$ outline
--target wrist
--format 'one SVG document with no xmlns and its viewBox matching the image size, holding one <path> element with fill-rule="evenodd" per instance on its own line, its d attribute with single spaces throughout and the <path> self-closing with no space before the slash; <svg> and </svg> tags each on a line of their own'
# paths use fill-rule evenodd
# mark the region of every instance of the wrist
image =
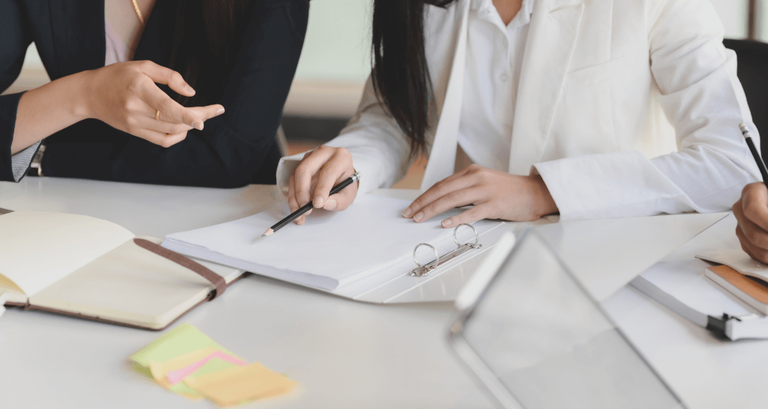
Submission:
<svg viewBox="0 0 768 409">
<path fill-rule="evenodd" d="M 538 218 L 557 213 L 559 210 L 541 175 L 537 174 L 529 176 L 532 182 L 536 206 L 536 210 Z"/>
<path fill-rule="evenodd" d="M 68 87 L 68 105 L 71 111 L 70 114 L 78 121 L 96 117 L 95 113 L 94 104 L 92 104 L 92 99 L 95 94 L 93 88 L 93 71 L 84 71 L 72 75 L 68 77 L 70 83 Z"/>
</svg>

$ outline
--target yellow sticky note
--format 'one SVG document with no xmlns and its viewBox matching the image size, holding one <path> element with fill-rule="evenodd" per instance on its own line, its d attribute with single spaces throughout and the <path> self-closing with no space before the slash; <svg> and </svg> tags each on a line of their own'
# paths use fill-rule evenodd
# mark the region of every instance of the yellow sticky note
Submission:
<svg viewBox="0 0 768 409">
<path fill-rule="evenodd" d="M 283 394 L 291 390 L 297 383 L 282 375 L 268 369 L 258 363 L 242 367 L 235 367 L 210 374 L 187 377 L 184 381 L 188 386 L 219 405 L 226 406 Z"/>
<path fill-rule="evenodd" d="M 162 336 L 140 351 L 131 356 L 136 368 L 147 376 L 154 378 L 150 364 L 155 363 L 155 365 L 169 361 L 181 356 L 210 348 L 221 351 L 233 357 L 240 358 L 225 349 L 195 327 L 188 324 L 182 324 Z M 202 396 L 182 382 L 169 387 L 170 391 L 175 392 L 192 399 L 198 399 Z"/>
</svg>

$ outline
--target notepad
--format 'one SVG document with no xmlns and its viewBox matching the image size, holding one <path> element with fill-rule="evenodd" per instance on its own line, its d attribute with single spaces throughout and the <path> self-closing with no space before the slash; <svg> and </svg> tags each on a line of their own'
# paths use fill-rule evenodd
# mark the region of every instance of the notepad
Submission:
<svg viewBox="0 0 768 409">
<path fill-rule="evenodd" d="M 21 211 L 0 216 L 0 293 L 8 304 L 43 310 L 148 329 L 162 329 L 186 312 L 206 299 L 214 287 L 211 282 L 185 267 L 138 246 L 134 241 L 133 233 L 116 224 L 88 216 L 58 213 Z M 244 271 L 207 262 L 200 262 L 230 283 L 241 276 Z M 146 237 L 149 242 L 159 243 L 158 239 Z"/>
<path fill-rule="evenodd" d="M 271 236 L 262 238 L 261 233 L 290 213 L 286 203 L 250 217 L 214 226 L 170 235 L 166 237 L 163 246 L 185 255 L 227 265 L 290 282 L 326 290 L 330 290 L 349 285 L 413 257 L 414 247 L 420 243 L 430 243 L 441 255 L 454 248 L 453 229 L 441 228 L 441 221 L 462 211 L 455 208 L 422 224 L 403 218 L 401 213 L 411 202 L 403 200 L 371 195 L 362 195 L 344 212 L 330 212 L 316 209 L 302 226 L 287 226 Z M 425 246 L 419 249 L 417 256 L 426 263 L 435 258 L 435 251 Z M 468 229 L 460 232 L 458 237 L 463 243 L 474 239 L 474 233 Z M 484 222 L 483 226 L 495 226 L 500 223 Z"/>
</svg>

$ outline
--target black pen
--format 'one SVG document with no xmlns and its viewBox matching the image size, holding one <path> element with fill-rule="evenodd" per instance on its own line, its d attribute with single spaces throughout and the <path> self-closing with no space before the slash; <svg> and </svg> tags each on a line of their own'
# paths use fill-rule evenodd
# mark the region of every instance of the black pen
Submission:
<svg viewBox="0 0 768 409">
<path fill-rule="evenodd" d="M 277 223 L 265 231 L 262 237 L 270 236 L 299 217 L 310 211 L 314 207 L 311 201 L 310 202 Z M 329 196 L 339 193 L 343 189 L 356 182 L 360 179 L 359 173 L 355 173 L 350 177 L 333 187 L 330 192 Z"/>
<path fill-rule="evenodd" d="M 753 142 L 747 127 L 744 123 L 740 123 L 739 127 L 745 140 L 758 167 L 763 179 L 763 181 L 768 189 L 768 172 L 762 159 Z"/>
</svg>

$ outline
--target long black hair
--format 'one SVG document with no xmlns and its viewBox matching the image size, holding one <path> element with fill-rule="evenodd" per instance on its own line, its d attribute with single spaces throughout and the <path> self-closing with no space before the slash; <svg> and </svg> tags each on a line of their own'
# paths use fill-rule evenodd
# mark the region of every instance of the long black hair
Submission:
<svg viewBox="0 0 768 409">
<path fill-rule="evenodd" d="M 389 113 L 397 122 L 401 129 L 410 138 L 413 155 L 426 147 L 425 133 L 429 125 L 429 112 L 432 95 L 431 82 L 425 54 L 424 13 L 426 3 L 443 7 L 457 0 L 375 0 L 373 8 L 372 41 L 373 66 L 372 71 L 373 85 L 381 101 L 386 107 Z"/>
<path fill-rule="evenodd" d="M 220 98 L 233 67 L 240 45 L 240 39 L 245 26 L 242 17 L 249 0 L 181 0 L 177 3 L 172 26 L 172 43 L 169 67 L 180 73 L 196 91 L 196 95 L 191 98 L 176 96 L 177 101 L 187 106 L 213 104 Z"/>
</svg>

